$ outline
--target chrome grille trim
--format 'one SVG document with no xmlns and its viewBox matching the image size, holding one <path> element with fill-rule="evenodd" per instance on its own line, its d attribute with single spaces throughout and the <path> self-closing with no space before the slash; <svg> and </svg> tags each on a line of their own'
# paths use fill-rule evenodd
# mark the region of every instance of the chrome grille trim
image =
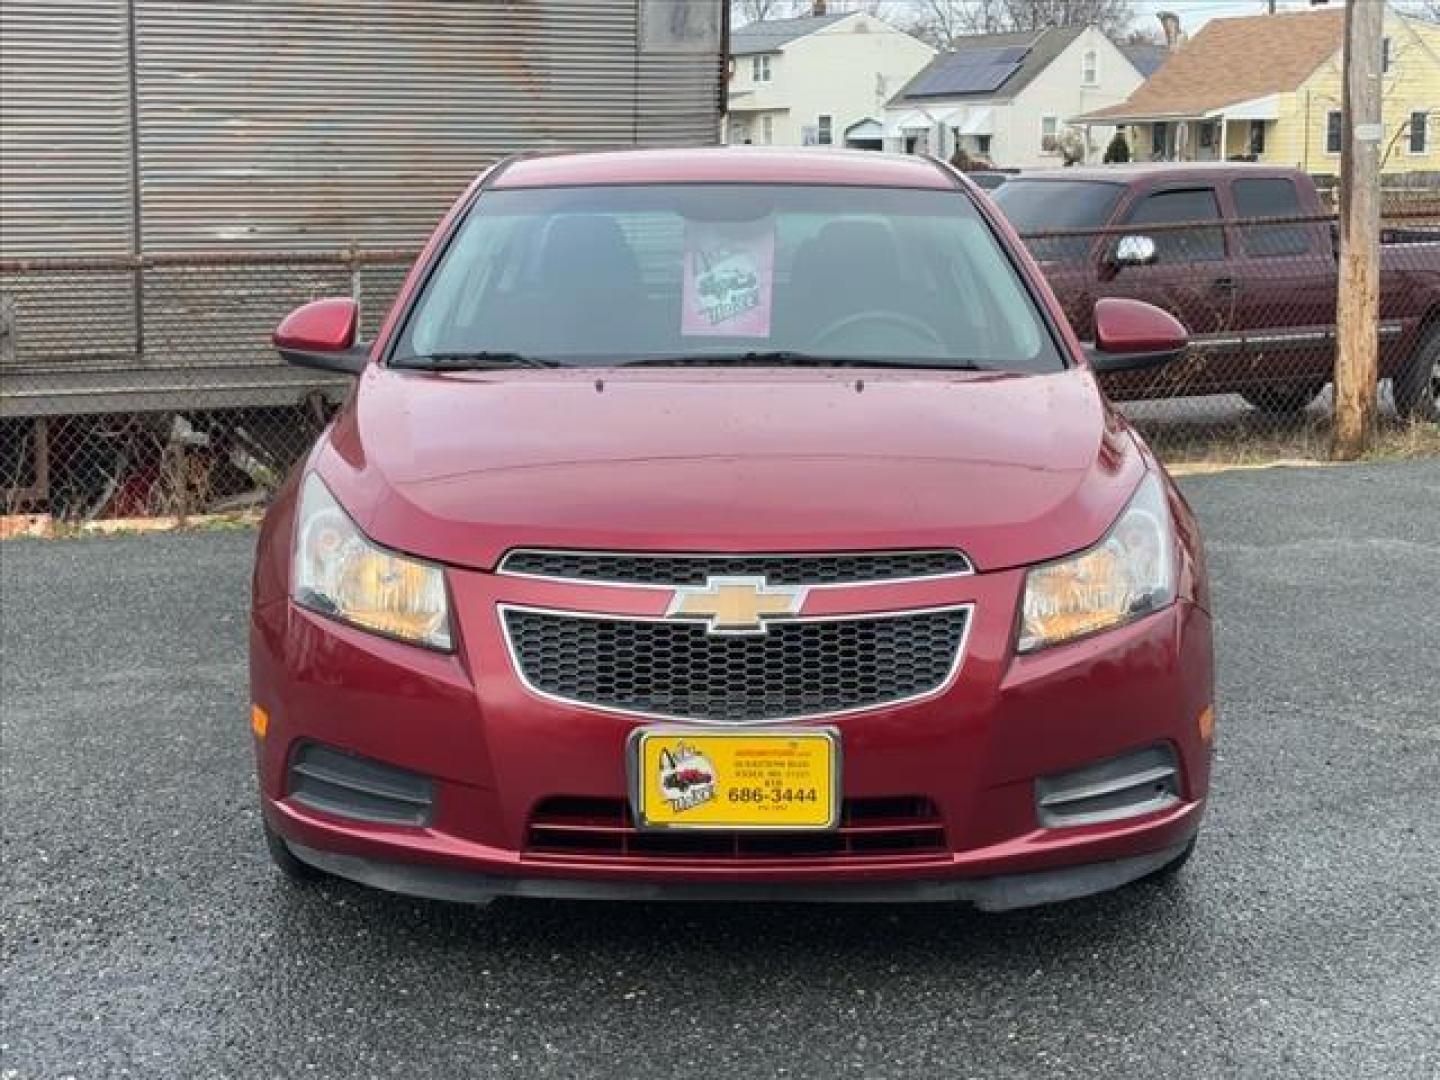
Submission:
<svg viewBox="0 0 1440 1080">
<path fill-rule="evenodd" d="M 557 694 L 535 685 L 528 676 L 518 652 L 506 614 L 513 612 L 584 620 L 695 625 L 661 616 L 617 614 L 502 603 L 496 604 L 499 625 L 513 673 L 528 692 L 539 698 L 565 705 L 608 714 L 648 720 L 674 721 L 702 725 L 730 726 L 769 725 L 855 715 L 900 707 L 941 696 L 953 686 L 962 666 L 974 621 L 974 602 L 889 611 L 791 617 L 783 620 L 784 625 L 836 622 L 853 622 L 900 618 L 961 611 L 965 616 L 954 655 L 942 680 L 935 685 L 910 695 L 854 707 L 748 720 L 714 719 L 669 713 L 622 708 Z"/>
<path fill-rule="evenodd" d="M 970 576 L 975 573 L 974 563 L 962 552 L 955 548 L 806 552 L 754 553 L 615 551 L 519 547 L 508 550 L 497 565 L 495 572 L 506 576 L 561 583 L 622 588 L 664 589 L 704 583 L 708 577 L 737 575 L 765 577 L 773 584 L 789 584 L 815 589 L 898 584 L 941 580 Z M 788 581 L 766 572 L 766 564 L 793 562 L 804 560 L 861 560 L 931 559 L 952 557 L 956 568 L 933 573 L 922 573 L 899 576 L 859 576 L 840 581 L 808 580 Z M 580 576 L 513 568 L 513 564 L 529 559 L 560 559 L 684 561 L 701 564 L 691 580 L 630 580 L 597 576 Z M 704 567 L 705 563 L 729 565 L 729 569 Z M 734 566 L 739 562 L 754 565 Z"/>
</svg>

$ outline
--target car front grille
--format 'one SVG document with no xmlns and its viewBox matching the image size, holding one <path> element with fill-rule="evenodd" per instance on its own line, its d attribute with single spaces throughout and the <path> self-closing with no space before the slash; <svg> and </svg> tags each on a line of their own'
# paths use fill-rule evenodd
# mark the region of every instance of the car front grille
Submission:
<svg viewBox="0 0 1440 1080">
<path fill-rule="evenodd" d="M 550 551 L 521 549 L 510 552 L 500 563 L 501 573 L 593 582 L 666 586 L 704 585 L 710 577 L 731 576 L 764 577 L 770 585 L 856 584 L 966 574 L 973 570 L 966 556 L 955 550 L 875 552 L 807 555 L 664 555 Z"/>
<path fill-rule="evenodd" d="M 501 608 L 514 661 L 525 682 L 538 693 L 565 701 L 633 714 L 678 719 L 738 722 L 802 718 L 875 707 L 928 695 L 942 689 L 955 669 L 969 616 L 968 606 L 885 615 L 771 622 L 765 634 L 742 636 L 712 635 L 702 623 L 633 619 L 509 607 Z"/>
<path fill-rule="evenodd" d="M 844 800 L 839 828 L 829 831 L 791 832 L 755 832 L 720 830 L 678 830 L 644 831 L 635 828 L 624 799 L 560 797 L 548 799 L 538 805 L 530 817 L 526 845 L 526 857 L 560 857 L 564 858 L 694 860 L 743 862 L 804 859 L 847 860 L 932 856 L 948 858 L 945 829 L 934 802 L 919 795 Z"/>
</svg>

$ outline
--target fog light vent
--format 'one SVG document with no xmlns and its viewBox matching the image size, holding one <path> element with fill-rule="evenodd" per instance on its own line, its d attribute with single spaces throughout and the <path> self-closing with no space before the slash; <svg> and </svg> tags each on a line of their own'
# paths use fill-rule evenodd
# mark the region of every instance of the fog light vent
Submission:
<svg viewBox="0 0 1440 1080">
<path fill-rule="evenodd" d="M 433 805 L 433 783 L 428 777 L 310 742 L 300 747 L 291 760 L 289 798 L 296 803 L 329 814 L 376 823 L 418 826 L 429 824 Z"/>
<path fill-rule="evenodd" d="M 1072 771 L 1040 778 L 1036 782 L 1037 810 L 1041 826 L 1050 828 L 1079 826 L 1113 821 L 1148 814 L 1172 805 L 1180 800 L 1179 764 L 1172 748 L 1167 745 L 1158 745 L 1144 750 L 1100 762 Z"/>
</svg>

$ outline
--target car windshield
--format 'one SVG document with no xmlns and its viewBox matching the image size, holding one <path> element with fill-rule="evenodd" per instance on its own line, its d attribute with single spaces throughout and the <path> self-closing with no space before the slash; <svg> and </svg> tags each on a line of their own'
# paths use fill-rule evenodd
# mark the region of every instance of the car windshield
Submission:
<svg viewBox="0 0 1440 1080">
<path fill-rule="evenodd" d="M 477 199 L 420 296 L 390 357 L 394 366 L 443 366 L 788 363 L 973 368 L 1026 372 L 1058 371 L 1065 365 L 1028 291 L 998 241 L 967 196 L 960 192 L 832 186 L 680 184 L 491 190 Z"/>
<path fill-rule="evenodd" d="M 1107 223 L 1124 189 L 1122 184 L 1100 181 L 1014 179 L 999 187 L 992 196 L 1035 256 L 1041 260 L 1083 258 L 1095 239 L 1091 237 L 1047 237 L 1039 235 L 1050 231 L 1101 228 Z"/>
</svg>

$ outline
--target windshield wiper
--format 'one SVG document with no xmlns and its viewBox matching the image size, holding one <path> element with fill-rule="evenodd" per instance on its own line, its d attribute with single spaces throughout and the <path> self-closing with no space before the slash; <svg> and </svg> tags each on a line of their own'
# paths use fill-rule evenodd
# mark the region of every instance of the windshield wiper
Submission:
<svg viewBox="0 0 1440 1080">
<path fill-rule="evenodd" d="M 669 356 L 645 357 L 620 361 L 617 366 L 786 366 L 809 367 L 890 367 L 947 370 L 981 371 L 994 369 L 968 360 L 946 359 L 840 356 L 819 355 L 790 350 L 773 350 Z"/>
<path fill-rule="evenodd" d="M 452 351 L 413 355 L 391 361 L 391 366 L 397 368 L 439 371 L 483 370 L 518 367 L 523 368 L 554 368 L 562 365 L 555 361 L 508 351 Z"/>
</svg>

